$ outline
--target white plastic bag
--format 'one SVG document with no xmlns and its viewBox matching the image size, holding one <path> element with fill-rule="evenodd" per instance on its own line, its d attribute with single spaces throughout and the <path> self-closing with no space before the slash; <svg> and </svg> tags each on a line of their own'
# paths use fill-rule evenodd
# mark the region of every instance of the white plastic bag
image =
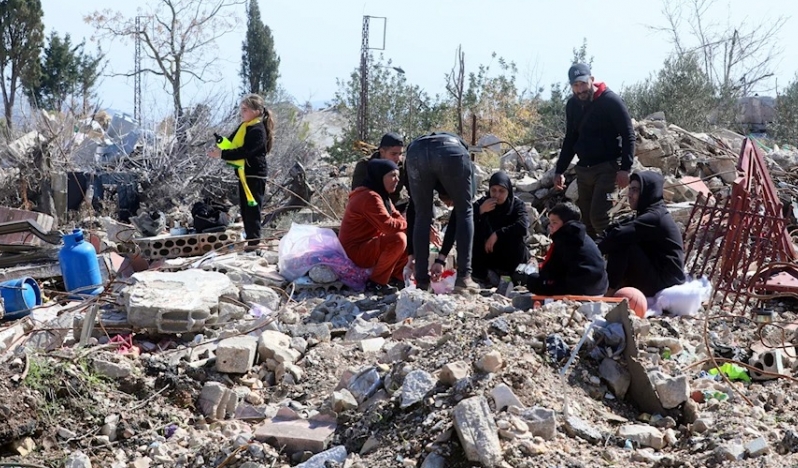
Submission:
<svg viewBox="0 0 798 468">
<path fill-rule="evenodd" d="M 696 314 L 701 306 L 701 304 L 709 299 L 712 293 L 712 287 L 706 276 L 696 280 L 688 281 L 680 285 L 673 286 L 660 291 L 655 297 L 654 306 L 649 310 L 649 314 L 654 315 L 660 315 L 665 311 L 675 316 L 691 316 Z"/>
<path fill-rule="evenodd" d="M 334 231 L 327 228 L 320 228 L 316 226 L 292 223 L 289 232 L 280 240 L 278 266 L 281 275 L 289 281 L 293 281 L 305 275 L 314 265 L 326 265 L 334 271 L 342 283 L 356 290 L 363 290 L 371 270 L 357 267 L 348 257 Z"/>
</svg>

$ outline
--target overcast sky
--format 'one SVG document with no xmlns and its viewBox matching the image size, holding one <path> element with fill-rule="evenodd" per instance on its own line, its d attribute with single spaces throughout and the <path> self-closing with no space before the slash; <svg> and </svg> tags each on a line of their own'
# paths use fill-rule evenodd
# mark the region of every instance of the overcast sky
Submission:
<svg viewBox="0 0 798 468">
<path fill-rule="evenodd" d="M 490 63 L 492 51 L 518 65 L 520 87 L 564 81 L 574 47 L 587 38 L 589 55 L 594 56 L 593 75 L 616 90 L 644 79 L 659 68 L 672 49 L 667 36 L 653 31 L 648 26 L 665 26 L 660 2 L 653 0 L 555 1 L 542 0 L 259 0 L 263 20 L 272 28 L 277 53 L 281 56 L 280 83 L 300 103 L 307 101 L 318 103 L 330 100 L 336 91 L 336 78 L 346 78 L 359 63 L 362 15 L 388 17 L 384 56 L 406 71 L 406 79 L 433 94 L 444 92 L 444 74 L 452 68 L 457 46 L 461 43 L 466 57 L 466 71 L 475 71 L 478 65 Z M 707 20 L 720 24 L 770 24 L 780 16 L 789 18 L 779 34 L 779 43 L 783 50 L 776 68 L 780 88 L 794 78 L 798 69 L 798 3 L 794 0 L 717 0 Z M 130 16 L 157 0 L 128 0 L 124 2 L 98 2 L 94 0 L 42 0 L 46 30 L 71 34 L 73 40 L 90 39 L 94 32 L 82 16 L 107 5 Z M 240 29 L 222 38 L 213 59 L 224 77 L 220 82 L 187 90 L 183 104 L 220 92 L 236 95 L 240 81 L 237 75 L 240 66 L 241 44 L 246 26 L 242 7 Z M 133 113 L 133 78 L 107 75 L 98 88 L 104 106 Z M 102 45 L 111 57 L 106 74 L 130 72 L 134 67 L 133 44 L 116 40 Z M 144 106 L 153 114 L 168 112 L 170 101 L 156 77 L 145 78 Z M 372 19 L 371 44 L 377 46 L 382 42 L 382 23 Z"/>
</svg>

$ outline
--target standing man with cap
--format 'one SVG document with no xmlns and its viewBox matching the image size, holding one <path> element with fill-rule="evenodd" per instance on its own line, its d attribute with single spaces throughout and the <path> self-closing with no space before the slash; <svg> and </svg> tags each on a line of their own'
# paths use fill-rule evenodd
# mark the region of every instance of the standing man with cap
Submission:
<svg viewBox="0 0 798 468">
<path fill-rule="evenodd" d="M 398 134 L 394 132 L 389 132 L 382 136 L 378 149 L 369 157 L 363 158 L 356 163 L 353 173 L 351 191 L 364 185 L 368 176 L 368 163 L 370 160 L 379 159 L 389 160 L 399 166 L 400 172 L 399 184 L 394 192 L 389 195 L 391 201 L 396 208 L 403 212 L 404 206 L 399 204 L 401 197 L 401 191 L 403 187 L 407 187 L 407 175 L 403 164 L 401 164 L 401 159 L 404 147 L 404 143 L 402 137 Z"/>
<path fill-rule="evenodd" d="M 564 174 L 576 154 L 579 158 L 576 168 L 578 195 L 578 204 L 589 236 L 595 239 L 609 226 L 609 210 L 613 207 L 612 195 L 616 187 L 625 188 L 629 183 L 629 175 L 634 158 L 635 134 L 628 111 L 622 99 L 602 82 L 595 82 L 588 65 L 579 63 L 570 67 L 568 75 L 573 94 L 566 104 L 566 133 L 555 169 L 555 188 L 564 189 Z"/>
</svg>

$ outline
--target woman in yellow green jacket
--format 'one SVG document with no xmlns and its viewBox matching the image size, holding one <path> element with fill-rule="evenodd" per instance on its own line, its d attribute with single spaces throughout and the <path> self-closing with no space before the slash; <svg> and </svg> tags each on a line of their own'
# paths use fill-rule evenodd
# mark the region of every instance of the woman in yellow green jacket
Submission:
<svg viewBox="0 0 798 468">
<path fill-rule="evenodd" d="M 209 156 L 222 159 L 235 169 L 239 179 L 239 190 L 240 206 L 248 247 L 255 248 L 259 245 L 261 234 L 261 211 L 266 189 L 267 165 L 266 155 L 271 151 L 274 140 L 274 120 L 272 112 L 266 108 L 263 98 L 256 94 L 249 94 L 242 99 L 240 106 L 241 123 L 238 128 L 229 138 L 217 137 L 217 146 L 208 152 Z"/>
</svg>

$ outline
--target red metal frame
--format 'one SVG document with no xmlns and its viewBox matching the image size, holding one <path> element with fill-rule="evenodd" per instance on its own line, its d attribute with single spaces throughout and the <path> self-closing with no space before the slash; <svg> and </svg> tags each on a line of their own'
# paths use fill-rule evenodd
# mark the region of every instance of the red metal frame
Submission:
<svg viewBox="0 0 798 468">
<path fill-rule="evenodd" d="M 724 303 L 731 299 L 731 306 L 741 303 L 746 308 L 752 299 L 760 300 L 767 298 L 789 295 L 798 297 L 798 269 L 796 252 L 787 230 L 788 221 L 783 214 L 783 207 L 765 163 L 763 155 L 754 141 L 747 137 L 743 143 L 737 167 L 739 175 L 732 185 L 731 196 L 721 204 L 716 204 L 714 198 L 701 196 L 694 205 L 684 233 L 686 252 L 686 266 L 693 277 L 707 276 L 713 284 L 717 297 Z"/>
</svg>

